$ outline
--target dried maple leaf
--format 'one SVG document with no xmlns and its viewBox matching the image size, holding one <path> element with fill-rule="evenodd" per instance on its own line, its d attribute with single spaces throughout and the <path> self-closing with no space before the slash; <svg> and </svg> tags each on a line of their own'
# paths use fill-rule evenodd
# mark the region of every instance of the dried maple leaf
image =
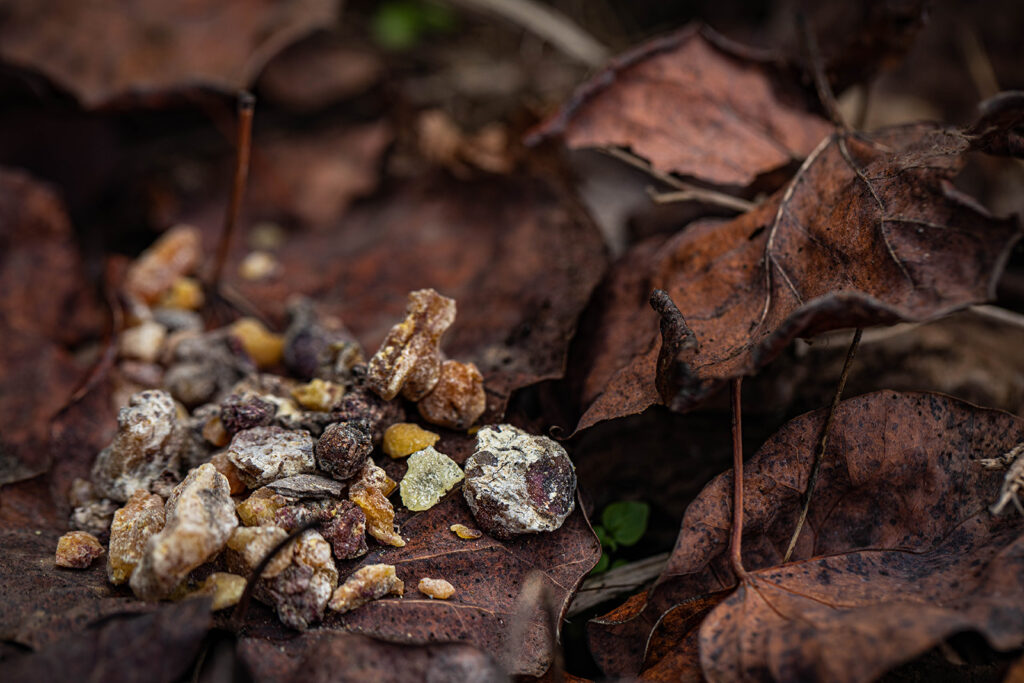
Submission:
<svg viewBox="0 0 1024 683">
<path fill-rule="evenodd" d="M 402 643 L 436 643 L 454 641 L 470 643 L 502 661 L 511 661 L 511 674 L 542 675 L 551 663 L 553 639 L 547 628 L 548 615 L 543 604 L 531 605 L 522 643 L 512 642 L 519 597 L 531 572 L 539 571 L 552 597 L 560 624 L 573 593 L 600 557 L 601 547 L 578 506 L 560 529 L 552 533 L 528 534 L 503 543 L 486 536 L 476 540 L 462 540 L 449 530 L 453 523 L 476 527 L 459 488 L 427 512 L 412 514 L 402 508 L 397 519 L 408 545 L 401 548 L 375 546 L 359 563 L 340 569 L 343 574 L 364 565 L 382 563 L 395 565 L 398 576 L 412 587 L 424 576 L 443 578 L 453 584 L 457 592 L 445 602 L 410 594 L 403 598 L 378 600 L 344 615 L 329 614 L 324 623 L 325 628 L 341 628 Z"/>
<path fill-rule="evenodd" d="M 955 632 L 978 630 L 996 649 L 1016 648 L 1024 637 L 1024 587 L 1019 580 L 1024 570 L 1024 519 L 1017 515 L 994 517 L 987 510 L 1002 484 L 1002 473 L 984 468 L 977 460 L 1000 455 L 1024 439 L 1024 421 L 1006 413 L 983 409 L 941 395 L 880 392 L 844 401 L 838 408 L 805 527 L 790 564 L 780 565 L 797 517 L 825 411 L 807 414 L 788 423 L 749 460 L 744 472 L 744 565 L 750 574 L 738 585 L 727 556 L 731 509 L 732 474 L 727 472 L 711 482 L 687 511 L 669 565 L 645 600 L 591 623 L 592 646 L 607 674 L 638 673 L 643 666 L 653 678 L 675 675 L 692 664 L 698 640 L 702 673 L 715 680 L 869 680 L 925 651 Z M 665 640 L 664 628 L 671 627 L 673 638 Z M 711 607 L 705 619 L 693 619 Z"/>
<path fill-rule="evenodd" d="M 571 199 L 548 183 L 525 177 L 497 177 L 461 182 L 440 175 L 405 184 L 395 191 L 353 208 L 330 230 L 298 232 L 278 251 L 282 276 L 271 280 L 236 283 L 237 288 L 272 319 L 283 320 L 286 299 L 293 293 L 307 294 L 321 304 L 322 312 L 339 316 L 370 352 L 375 351 L 391 326 L 402 318 L 408 292 L 429 286 L 458 301 L 458 314 L 442 345 L 449 357 L 475 362 L 485 377 L 490 415 L 501 412 L 512 390 L 563 374 L 568 345 L 579 315 L 606 266 L 607 258 L 599 231 Z"/>
<path fill-rule="evenodd" d="M 205 86 L 233 92 L 248 85 L 270 57 L 314 28 L 330 25 L 336 20 L 337 4 L 331 0 L 94 0 L 87 2 L 60 0 L 41 4 L 32 0 L 5 0 L 0 28 L 0 55 L 8 62 L 38 70 L 74 94 L 88 107 L 97 107 L 124 96 L 153 94 L 186 87 Z"/>
<path fill-rule="evenodd" d="M 612 61 L 611 65 L 580 88 L 561 112 L 529 138 L 533 143 L 543 136 L 560 135 L 569 148 L 628 147 L 660 172 L 680 174 L 718 185 L 749 186 L 760 176 L 805 157 L 831 129 L 827 121 L 808 111 L 802 93 L 788 86 L 792 81 L 772 55 L 736 44 L 702 26 L 690 26 L 672 35 L 650 41 Z"/>
<path fill-rule="evenodd" d="M 391 643 L 356 634 L 325 631 L 318 631 L 300 636 L 282 643 L 256 638 L 242 638 L 238 646 L 238 656 L 256 683 L 272 683 L 302 680 L 312 683 L 345 680 L 400 681 L 420 680 L 475 681 L 502 681 L 508 678 L 496 661 L 473 646 L 463 643 L 441 643 L 418 645 Z"/>
<path fill-rule="evenodd" d="M 1016 218 L 997 219 L 950 185 L 971 143 L 962 132 L 930 124 L 918 124 L 865 135 L 836 133 L 824 139 L 806 160 L 789 185 L 759 207 L 727 223 L 696 222 L 667 240 L 661 238 L 638 245 L 613 268 L 595 303 L 596 319 L 589 322 L 589 344 L 577 359 L 583 368 L 580 395 L 583 414 L 576 429 L 584 429 L 599 421 L 639 412 L 660 401 L 679 411 L 693 407 L 729 379 L 754 372 L 774 358 L 792 339 L 838 328 L 934 318 L 991 297 L 1006 257 L 1021 232 Z M 656 288 L 668 293 L 652 301 L 670 320 L 663 328 L 671 343 L 658 342 L 654 313 L 646 309 L 646 294 Z"/>
</svg>

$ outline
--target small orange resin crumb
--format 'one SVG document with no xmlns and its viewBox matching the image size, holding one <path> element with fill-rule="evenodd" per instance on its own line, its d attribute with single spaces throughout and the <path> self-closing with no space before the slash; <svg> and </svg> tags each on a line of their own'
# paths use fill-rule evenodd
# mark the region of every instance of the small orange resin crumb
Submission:
<svg viewBox="0 0 1024 683">
<path fill-rule="evenodd" d="M 450 530 L 462 539 L 469 540 L 480 538 L 483 535 L 481 531 L 466 526 L 462 524 L 454 524 L 450 526 Z"/>
<path fill-rule="evenodd" d="M 332 610 L 345 613 L 389 594 L 401 596 L 404 592 L 404 584 L 397 576 L 393 565 L 382 564 L 366 565 L 355 572 L 340 586 L 335 590 L 328 605 Z"/>
<path fill-rule="evenodd" d="M 93 560 L 101 556 L 105 552 L 96 537 L 91 534 L 81 531 L 72 531 L 65 534 L 59 539 L 56 551 L 55 560 L 57 566 L 69 568 L 83 569 L 89 567 Z"/>
<path fill-rule="evenodd" d="M 434 599 L 449 599 L 455 592 L 455 588 L 447 581 L 443 579 L 434 579 L 425 577 L 420 579 L 417 587 L 420 592 Z"/>
<path fill-rule="evenodd" d="M 387 455 L 395 459 L 406 457 L 425 448 L 435 445 L 440 438 L 438 434 L 424 429 L 413 423 L 397 423 L 388 427 L 384 434 L 382 448 Z"/>
</svg>

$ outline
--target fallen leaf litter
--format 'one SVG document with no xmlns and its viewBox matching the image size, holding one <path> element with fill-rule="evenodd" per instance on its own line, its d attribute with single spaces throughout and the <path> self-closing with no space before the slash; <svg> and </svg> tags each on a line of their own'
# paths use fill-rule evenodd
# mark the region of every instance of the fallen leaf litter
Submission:
<svg viewBox="0 0 1024 683">
<path fill-rule="evenodd" d="M 131 273 L 159 271 L 151 277 L 159 286 L 144 286 L 138 275 L 129 278 L 132 327 L 128 328 L 120 364 L 150 362 L 164 386 L 132 394 L 119 416 L 119 429 L 110 445 L 98 456 L 90 482 L 81 481 L 73 496 L 72 525 L 110 538 L 106 572 L 111 583 L 126 584 L 144 600 L 178 599 L 191 595 L 210 595 L 215 611 L 238 604 L 248 578 L 266 556 L 295 530 L 308 529 L 275 555 L 255 582 L 254 598 L 273 607 L 283 624 L 303 631 L 319 622 L 327 609 L 347 613 L 371 601 L 404 594 L 405 584 L 392 564 L 372 564 L 340 577 L 337 562 L 365 556 L 372 544 L 405 546 L 390 497 L 398 489 L 403 506 L 416 513 L 432 508 L 465 480 L 465 498 L 480 527 L 498 539 L 558 529 L 573 508 L 576 482 L 573 465 L 559 444 L 506 425 L 474 426 L 485 409 L 484 381 L 475 365 L 444 358 L 440 339 L 455 318 L 456 302 L 428 289 L 411 292 L 405 320 L 394 326 L 377 353 L 366 363 L 361 349 L 337 319 L 321 319 L 307 302 L 291 306 L 292 321 L 285 335 L 274 334 L 257 321 L 245 318 L 224 329 L 202 332 L 193 320 L 175 330 L 159 322 L 171 308 L 190 309 L 202 304 L 186 280 L 195 268 L 191 230 L 179 227 L 141 257 Z M 467 462 L 467 472 L 436 447 L 441 435 L 406 420 L 403 401 L 413 401 L 426 422 L 477 434 L 477 452 Z M 86 567 L 105 551 L 95 536 L 77 530 L 62 538 L 55 559 L 60 566 Z M 418 577 L 417 590 L 434 599 L 450 599 L 457 591 L 444 577 Z M 378 450 L 391 459 L 408 458 L 406 475 L 397 483 L 373 460 Z M 483 532 L 455 523 L 450 530 L 464 541 L 480 538 Z M 260 371 L 285 367 L 295 379 Z"/>
</svg>

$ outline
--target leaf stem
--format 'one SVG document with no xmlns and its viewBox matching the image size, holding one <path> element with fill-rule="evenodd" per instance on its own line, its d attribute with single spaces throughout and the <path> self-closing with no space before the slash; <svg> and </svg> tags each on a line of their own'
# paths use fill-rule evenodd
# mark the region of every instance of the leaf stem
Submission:
<svg viewBox="0 0 1024 683">
<path fill-rule="evenodd" d="M 849 373 L 854 358 L 862 337 L 863 329 L 858 327 L 855 332 L 850 344 L 837 386 L 822 429 L 821 435 L 812 465 L 808 480 L 807 488 L 804 495 L 800 515 L 783 559 L 783 563 L 789 562 L 805 523 L 827 445 L 827 440 Z"/>
<path fill-rule="evenodd" d="M 222 275 L 236 227 L 246 186 L 250 162 L 251 150 L 252 126 L 255 102 L 254 96 L 245 90 L 238 94 L 237 106 L 238 118 L 236 160 L 231 198 L 219 242 L 211 280 L 211 289 L 217 293 L 220 289 Z"/>
<path fill-rule="evenodd" d="M 732 409 L 732 433 L 734 486 L 733 505 L 733 516 L 729 552 L 730 562 L 738 581 L 743 581 L 747 574 L 742 564 L 741 552 L 742 548 L 743 506 L 743 464 L 741 398 L 741 389 L 742 377 L 731 380 L 730 386 Z"/>
<path fill-rule="evenodd" d="M 626 150 L 614 147 L 607 147 L 600 150 L 606 154 L 644 172 L 675 190 L 669 193 L 659 193 L 649 189 L 648 193 L 655 203 L 669 203 L 693 200 L 719 206 L 742 213 L 755 208 L 756 204 L 747 200 L 710 189 L 700 187 L 683 181 L 667 173 L 659 171 L 644 159 Z"/>
<path fill-rule="evenodd" d="M 820 102 L 825 109 L 832 123 L 839 129 L 843 131 L 849 131 L 850 127 L 846 122 L 840 110 L 834 93 L 827 77 L 816 36 L 805 14 L 801 12 L 797 14 L 797 21 L 799 32 L 808 56 L 816 89 Z"/>
</svg>

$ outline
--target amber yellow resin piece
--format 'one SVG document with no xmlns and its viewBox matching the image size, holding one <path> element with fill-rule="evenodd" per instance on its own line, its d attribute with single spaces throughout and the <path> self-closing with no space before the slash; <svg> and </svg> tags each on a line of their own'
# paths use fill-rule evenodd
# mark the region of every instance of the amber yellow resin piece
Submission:
<svg viewBox="0 0 1024 683">
<path fill-rule="evenodd" d="M 328 605 L 333 610 L 343 613 L 357 608 L 373 600 L 379 599 L 389 594 L 401 596 L 404 592 L 404 583 L 397 577 L 394 565 L 380 564 L 375 564 L 363 567 L 352 574 L 344 583 L 335 590 Z"/>
<path fill-rule="evenodd" d="M 211 610 L 216 611 L 232 607 L 238 604 L 246 586 L 246 579 L 239 575 L 222 572 L 214 572 L 206 578 L 197 591 L 198 594 L 210 595 L 212 599 Z"/>
<path fill-rule="evenodd" d="M 386 497 L 394 485 L 381 468 L 371 462 L 366 465 L 358 477 L 350 486 L 348 498 L 362 509 L 366 517 L 366 529 L 369 534 L 382 543 L 402 548 L 406 543 L 394 526 L 394 507 Z"/>
<path fill-rule="evenodd" d="M 464 474 L 459 466 L 450 458 L 430 446 L 409 456 L 407 473 L 400 482 L 400 487 L 402 502 L 411 511 L 423 511 L 429 509 L 435 505 L 458 483 L 464 479 Z"/>
<path fill-rule="evenodd" d="M 199 231 L 192 226 L 179 225 L 167 231 L 132 263 L 127 272 L 125 282 L 125 289 L 130 298 L 151 305 L 157 303 L 162 295 L 182 276 L 193 271 L 201 259 L 201 239 Z"/>
<path fill-rule="evenodd" d="M 237 514 L 245 526 L 257 526 L 273 524 L 278 510 L 287 504 L 286 498 L 266 487 L 255 490 L 246 500 L 239 503 L 236 507 Z"/>
<path fill-rule="evenodd" d="M 269 553 L 289 535 L 285 529 L 275 525 L 265 525 L 252 527 L 238 527 L 232 534 L 226 546 L 237 554 L 229 558 L 229 567 L 246 575 L 251 574 Z M 274 578 L 291 564 L 292 552 L 286 548 L 279 551 L 264 569 L 261 578 Z"/>
<path fill-rule="evenodd" d="M 281 362 L 284 346 L 284 339 L 282 335 L 275 334 L 266 329 L 259 321 L 253 318 L 241 318 L 231 326 L 231 333 L 238 338 L 247 354 L 251 357 L 258 367 L 262 369 L 273 366 Z"/>
<path fill-rule="evenodd" d="M 230 442 L 230 435 L 226 430 L 220 417 L 216 416 L 206 422 L 202 429 L 202 435 L 207 442 L 216 447 L 221 448 L 227 446 Z"/>
<path fill-rule="evenodd" d="M 188 277 L 181 277 L 173 282 L 169 289 L 162 294 L 158 303 L 160 307 L 184 310 L 198 310 L 204 304 L 204 297 L 201 285 L 196 279 Z"/>
<path fill-rule="evenodd" d="M 81 531 L 71 531 L 60 537 L 55 555 L 55 564 L 61 567 L 83 569 L 89 567 L 93 560 L 102 555 L 104 551 L 98 540 L 91 534 Z"/>
<path fill-rule="evenodd" d="M 450 531 L 456 534 L 460 539 L 471 540 L 480 538 L 483 535 L 481 531 L 466 526 L 462 524 L 454 524 L 450 526 Z"/>
<path fill-rule="evenodd" d="M 240 477 L 236 466 L 228 459 L 227 454 L 223 452 L 219 452 L 210 457 L 210 463 L 222 474 L 228 479 L 230 490 L 230 494 L 233 496 L 244 493 L 248 490 L 245 484 Z"/>
<path fill-rule="evenodd" d="M 447 581 L 443 579 L 434 579 L 425 577 L 420 579 L 417 588 L 420 592 L 434 599 L 449 599 L 455 592 L 455 588 Z"/>
<path fill-rule="evenodd" d="M 396 423 L 387 428 L 384 434 L 382 447 L 385 453 L 392 458 L 403 458 L 430 446 L 434 446 L 440 438 L 438 434 L 428 431 L 413 423 Z"/>
<path fill-rule="evenodd" d="M 142 557 L 148 539 L 162 530 L 165 524 L 164 500 L 159 496 L 141 489 L 135 491 L 123 507 L 116 511 L 111 524 L 107 572 L 109 581 L 115 585 L 127 582 Z"/>
<path fill-rule="evenodd" d="M 292 395 L 299 404 L 308 410 L 323 412 L 328 412 L 335 406 L 345 393 L 344 386 L 316 378 L 307 383 L 299 386 L 292 390 Z"/>
</svg>

